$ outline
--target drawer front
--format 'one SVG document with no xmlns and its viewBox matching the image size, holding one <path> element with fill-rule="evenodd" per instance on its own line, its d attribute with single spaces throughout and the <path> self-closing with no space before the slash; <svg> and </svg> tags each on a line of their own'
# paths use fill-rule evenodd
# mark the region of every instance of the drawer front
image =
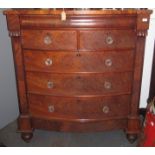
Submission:
<svg viewBox="0 0 155 155">
<path fill-rule="evenodd" d="M 132 51 L 128 51 L 118 52 L 114 51 L 104 52 L 80 52 L 80 56 L 77 52 L 50 52 L 28 51 L 24 51 L 25 65 L 27 71 L 36 71 L 53 72 L 57 72 L 57 73 L 61 72 L 65 73 L 66 72 L 70 73 L 73 72 L 99 72 L 126 71 L 131 71 L 133 68 L 133 58 L 134 52 Z"/>
<path fill-rule="evenodd" d="M 84 98 L 64 97 L 53 97 L 49 96 L 35 95 L 29 94 L 29 102 L 30 114 L 33 116 L 52 118 L 73 119 L 98 119 L 122 117 L 127 117 L 129 113 L 129 106 L 130 96 L 126 95 L 122 96 L 102 97 L 93 97 L 89 98 L 89 97 Z"/>
<path fill-rule="evenodd" d="M 76 50 L 77 48 L 77 36 L 76 31 L 72 31 L 54 30 L 22 30 L 22 44 L 23 48 L 30 49 L 50 50 Z"/>
<path fill-rule="evenodd" d="M 132 75 L 130 72 L 115 74 L 116 73 L 104 74 L 85 74 L 87 73 L 79 74 L 54 74 L 31 72 L 27 72 L 27 80 L 28 92 L 43 94 L 58 95 L 66 95 L 70 96 L 75 95 L 102 95 L 111 94 L 130 93 L 131 89 Z"/>
<path fill-rule="evenodd" d="M 80 49 L 83 50 L 104 50 L 119 49 L 123 49 L 134 48 L 135 46 L 135 42 L 136 36 L 134 31 L 132 30 L 93 30 L 91 31 L 80 31 Z"/>
<path fill-rule="evenodd" d="M 41 29 L 46 28 L 44 29 L 51 28 L 63 28 L 61 27 L 68 28 L 68 27 L 75 28 L 82 28 L 80 27 L 87 28 L 95 28 L 93 27 L 102 28 L 132 28 L 132 29 L 136 28 L 136 16 L 130 16 L 126 17 L 125 15 L 116 15 L 112 17 L 107 15 L 90 15 L 80 16 L 80 19 L 78 14 L 76 17 L 74 13 L 74 15 L 68 15 L 67 13 L 67 18 L 65 21 L 65 22 L 60 19 L 60 15 L 55 15 L 49 14 L 51 15 L 22 15 L 20 16 L 21 26 L 23 28 L 33 28 Z"/>
</svg>

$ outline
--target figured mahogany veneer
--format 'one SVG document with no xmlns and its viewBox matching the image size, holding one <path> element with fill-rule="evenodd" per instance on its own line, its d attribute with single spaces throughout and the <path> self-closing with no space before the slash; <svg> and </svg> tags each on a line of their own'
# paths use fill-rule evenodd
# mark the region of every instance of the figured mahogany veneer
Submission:
<svg viewBox="0 0 155 155">
<path fill-rule="evenodd" d="M 127 72 L 116 74 L 111 73 L 107 74 L 93 74 L 89 73 L 71 74 L 72 73 L 66 74 L 53 74 L 33 72 L 28 72 L 26 73 L 27 85 L 27 91 L 30 93 L 37 93 L 41 94 L 58 95 L 74 96 L 89 95 L 100 95 L 111 94 L 129 93 L 131 92 L 132 74 Z"/>
<path fill-rule="evenodd" d="M 21 133 L 22 138 L 27 142 L 32 138 L 34 129 L 42 129 L 73 132 L 89 132 L 119 129 L 123 129 L 127 133 L 129 140 L 134 140 L 140 131 L 140 121 L 138 112 L 141 81 L 145 43 L 145 39 L 149 25 L 151 10 L 138 10 L 134 9 L 114 10 L 65 10 L 66 16 L 66 20 L 61 21 L 61 16 L 62 10 L 40 9 L 35 10 L 31 9 L 22 9 L 18 10 L 8 10 L 4 12 L 7 18 L 8 28 L 12 43 L 16 72 L 20 114 L 18 124 L 18 128 Z"/>
<path fill-rule="evenodd" d="M 131 15 L 127 18 L 123 15 L 119 14 L 119 19 L 117 15 L 112 15 L 108 14 L 103 17 L 103 12 L 100 16 L 99 13 L 97 19 L 96 16 L 96 12 L 93 16 L 93 13 L 90 18 L 89 13 L 87 17 L 86 12 L 88 11 L 84 11 L 85 16 L 78 14 L 78 12 L 81 13 L 81 11 L 76 11 L 76 15 L 70 15 L 71 11 L 69 12 L 68 13 L 67 18 L 65 22 L 62 22 L 60 19 L 60 12 L 57 16 L 53 11 L 52 14 L 48 15 L 44 14 L 44 15 L 39 14 L 31 16 L 27 15 L 22 15 L 20 20 L 22 29 L 23 28 L 28 28 L 35 29 L 33 28 L 42 29 L 61 28 L 63 27 L 68 28 L 77 28 L 81 26 L 81 22 L 82 24 L 82 28 L 93 28 L 91 27 L 98 28 L 135 28 L 136 26 L 136 15 Z"/>
<path fill-rule="evenodd" d="M 32 49 L 49 50 L 76 50 L 77 48 L 77 35 L 76 31 L 67 31 L 61 30 L 53 31 L 43 30 L 45 31 L 39 30 L 23 30 L 21 31 L 22 39 L 22 44 L 23 48 Z M 52 41 L 46 44 L 44 40 L 46 37 L 50 37 L 48 38 Z"/>
<path fill-rule="evenodd" d="M 110 51 L 102 52 L 98 51 L 92 52 L 81 52 L 80 54 L 76 52 L 72 52 L 54 51 L 40 51 L 24 50 L 24 54 L 25 68 L 26 71 L 32 71 L 58 73 L 77 73 L 88 72 L 97 73 L 112 72 L 133 71 L 133 69 L 134 51 Z"/>
<path fill-rule="evenodd" d="M 82 50 L 105 50 L 122 49 L 134 48 L 135 46 L 135 40 L 136 38 L 135 33 L 134 31 L 126 30 L 102 30 L 98 29 L 100 30 L 94 30 L 90 31 L 88 30 L 84 31 L 80 31 L 80 43 L 79 48 Z M 112 41 L 108 43 L 108 37 L 112 38 Z"/>
<path fill-rule="evenodd" d="M 121 118 L 127 117 L 129 113 L 129 102 L 130 96 L 128 95 L 117 96 L 111 97 L 55 97 L 44 95 L 34 95 L 30 94 L 29 96 L 30 110 L 30 115 L 34 116 L 35 117 L 42 117 L 42 118 L 59 120 L 63 119 L 64 120 L 78 120 L 82 119 L 84 121 L 90 121 L 87 119 L 96 119 L 101 120 Z M 117 104 L 117 109 L 116 107 Z"/>
</svg>

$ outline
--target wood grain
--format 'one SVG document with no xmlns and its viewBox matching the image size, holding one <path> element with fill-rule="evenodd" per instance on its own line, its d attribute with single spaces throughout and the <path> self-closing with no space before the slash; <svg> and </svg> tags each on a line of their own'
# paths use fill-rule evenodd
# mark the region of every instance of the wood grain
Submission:
<svg viewBox="0 0 155 155">
<path fill-rule="evenodd" d="M 73 119 L 77 119 L 81 120 L 88 119 L 97 119 L 101 120 L 106 119 L 110 119 L 123 118 L 128 116 L 129 112 L 129 102 L 130 96 L 126 95 L 122 96 L 99 97 L 56 97 L 40 95 L 29 94 L 29 102 L 30 114 L 35 117 L 39 116 L 46 119 L 50 118 L 64 120 L 64 119 L 68 120 Z M 49 111 L 50 106 L 53 106 L 53 111 Z M 106 110 L 108 111 L 103 111 Z"/>
<path fill-rule="evenodd" d="M 135 42 L 136 36 L 135 38 L 135 33 L 132 29 L 131 31 L 129 30 L 99 30 L 91 31 L 85 30 L 87 31 L 80 31 L 80 50 L 106 50 L 123 49 L 134 48 L 135 46 Z M 108 37 L 111 37 L 113 41 L 111 44 L 108 44 L 106 41 Z"/>
<path fill-rule="evenodd" d="M 79 52 L 81 53 L 76 52 L 72 52 L 54 51 L 40 51 L 24 50 L 24 54 L 25 66 L 26 71 L 37 71 L 42 72 L 63 73 L 70 73 L 95 72 L 99 73 L 110 72 L 115 72 L 132 71 L 133 69 L 133 65 L 134 51 L 111 51 L 105 52 L 101 51 L 87 52 Z M 48 59 L 49 61 L 50 59 L 51 63 L 52 64 L 47 64 Z"/>
<path fill-rule="evenodd" d="M 123 94 L 127 93 L 131 93 L 132 73 L 129 72 L 116 74 L 112 73 L 106 74 L 93 74 L 89 73 L 79 74 L 53 74 L 34 72 L 27 72 L 26 74 L 28 92 L 39 93 L 39 94 L 60 95 L 71 95 L 75 96 L 88 95 L 99 95 L 118 94 L 122 93 Z M 48 88 L 48 83 L 52 81 L 52 88 Z M 106 88 L 106 84 L 108 85 L 110 82 L 110 88 Z"/>
<path fill-rule="evenodd" d="M 68 15 L 67 13 L 67 18 L 65 21 L 61 21 L 60 16 L 61 15 L 56 15 L 50 14 L 52 15 L 35 15 L 31 16 L 27 15 L 22 15 L 20 19 L 21 19 L 21 28 L 23 29 L 30 28 L 28 29 L 33 29 L 37 28 L 38 29 L 46 29 L 63 28 L 61 27 L 68 28 L 96 28 L 94 27 L 103 28 L 115 28 L 119 29 L 124 28 L 128 28 L 133 29 L 131 28 L 136 28 L 136 15 L 128 15 L 128 18 L 127 18 L 123 15 L 119 15 L 119 19 L 118 16 L 118 15 L 113 16 L 109 15 L 92 15 L 83 15 L 85 16 L 77 15 Z"/>
<path fill-rule="evenodd" d="M 46 30 L 23 30 L 21 31 L 22 39 L 22 44 L 23 48 L 30 49 L 50 50 L 76 50 L 77 48 L 77 36 L 76 31 L 72 31 L 56 30 L 55 31 L 51 30 L 50 31 Z M 44 40 L 48 35 L 51 39 L 51 43 L 50 44 L 46 44 Z"/>
</svg>

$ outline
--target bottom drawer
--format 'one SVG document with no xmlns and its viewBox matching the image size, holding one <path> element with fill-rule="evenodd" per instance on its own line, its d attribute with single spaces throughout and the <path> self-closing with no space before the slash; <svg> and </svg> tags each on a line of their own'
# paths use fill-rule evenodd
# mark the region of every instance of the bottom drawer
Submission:
<svg viewBox="0 0 155 155">
<path fill-rule="evenodd" d="M 107 97 L 79 97 L 81 98 L 73 97 L 55 97 L 51 96 L 35 95 L 29 94 L 29 107 L 31 116 L 48 119 L 63 119 L 67 120 L 76 119 L 107 119 L 112 118 L 114 119 L 118 117 L 123 118 L 128 116 L 129 112 L 129 106 L 130 96 L 128 95 L 119 96 Z"/>
<path fill-rule="evenodd" d="M 73 121 L 55 120 L 49 120 L 40 118 L 32 117 L 32 125 L 34 129 L 41 129 L 53 131 L 73 132 L 93 132 L 98 132 L 111 130 L 126 129 L 128 123 L 126 118 L 120 119 L 114 120 L 116 119 L 110 119 L 98 121 L 99 120 L 88 121 L 90 120 L 82 121 L 84 120 Z"/>
</svg>

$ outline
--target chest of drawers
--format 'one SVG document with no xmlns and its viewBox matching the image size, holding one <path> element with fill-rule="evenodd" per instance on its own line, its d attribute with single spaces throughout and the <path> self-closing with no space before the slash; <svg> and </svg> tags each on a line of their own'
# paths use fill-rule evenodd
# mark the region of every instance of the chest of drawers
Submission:
<svg viewBox="0 0 155 155">
<path fill-rule="evenodd" d="M 140 121 L 138 112 L 139 108 L 139 101 L 145 42 L 145 39 L 149 25 L 150 10 L 80 10 L 66 10 L 66 19 L 61 21 L 61 16 L 62 10 L 54 10 L 50 9 L 46 10 L 8 10 L 4 12 L 7 18 L 8 28 L 12 43 L 16 74 L 19 102 L 20 115 L 18 121 L 18 128 L 21 133 L 22 138 L 26 141 L 30 141 L 34 129 L 44 129 L 60 131 L 79 132 L 89 132 L 120 129 L 124 129 L 127 134 L 130 141 L 134 141 L 140 130 Z"/>
</svg>

